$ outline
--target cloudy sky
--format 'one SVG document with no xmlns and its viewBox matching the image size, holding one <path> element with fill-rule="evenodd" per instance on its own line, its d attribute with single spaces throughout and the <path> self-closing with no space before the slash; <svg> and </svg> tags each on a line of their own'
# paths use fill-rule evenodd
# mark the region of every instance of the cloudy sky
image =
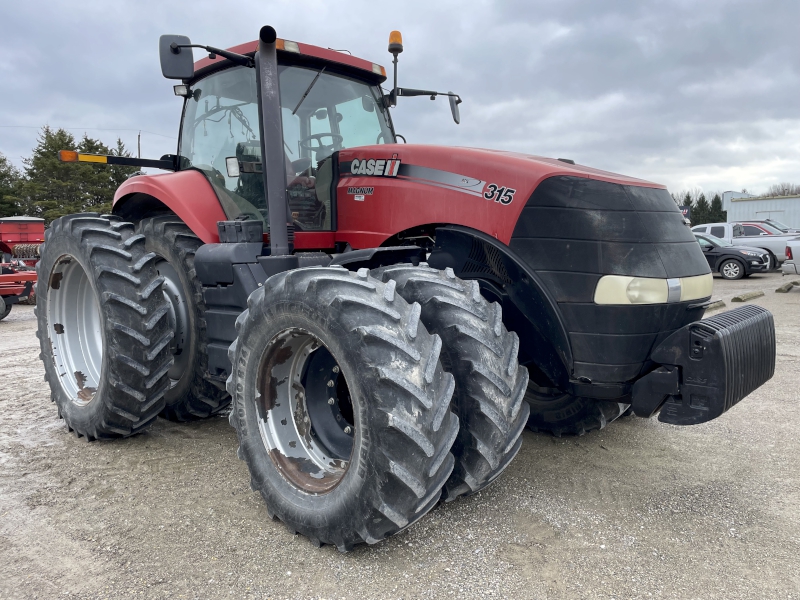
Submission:
<svg viewBox="0 0 800 600">
<path fill-rule="evenodd" d="M 572 159 L 580 163 L 664 183 L 673 191 L 684 189 L 765 191 L 770 184 L 785 181 L 800 183 L 800 3 L 795 0 L 704 1 L 524 0 L 406 0 L 402 2 L 256 1 L 83 1 L 77 2 L 4 2 L 0 16 L 0 151 L 18 165 L 34 146 L 39 126 L 68 127 L 77 137 L 85 132 L 110 144 L 119 136 L 135 151 L 137 131 L 142 130 L 142 156 L 155 157 L 175 150 L 181 103 L 160 73 L 156 41 L 162 33 L 183 33 L 197 43 L 226 47 L 256 38 L 260 25 L 273 24 L 280 37 L 340 49 L 390 67 L 386 44 L 390 29 L 403 32 L 405 51 L 400 58 L 400 85 L 461 93 L 461 126 L 453 124 L 445 100 L 403 99 L 393 113 L 397 131 L 411 142 L 488 147 Z"/>
</svg>

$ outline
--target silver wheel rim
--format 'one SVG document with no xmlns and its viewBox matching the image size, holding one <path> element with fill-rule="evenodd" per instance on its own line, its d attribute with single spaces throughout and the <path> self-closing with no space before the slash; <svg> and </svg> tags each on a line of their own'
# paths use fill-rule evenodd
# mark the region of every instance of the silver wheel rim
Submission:
<svg viewBox="0 0 800 600">
<path fill-rule="evenodd" d="M 50 276 L 47 307 L 47 320 L 54 362 L 60 385 L 70 400 L 81 406 L 88 404 L 94 399 L 101 377 L 104 346 L 101 315 L 96 294 L 84 269 L 74 257 L 62 256 L 58 260 Z"/>
<path fill-rule="evenodd" d="M 168 303 L 168 316 L 170 327 L 174 334 L 170 344 L 171 351 L 174 357 L 174 362 L 168 373 L 171 388 L 175 387 L 187 371 L 190 365 L 190 357 L 187 347 L 186 349 L 189 321 L 189 308 L 184 293 L 182 284 L 177 272 L 171 264 L 163 259 L 159 259 L 155 266 L 159 275 L 163 276 L 165 280 L 162 289 L 163 294 Z"/>
<path fill-rule="evenodd" d="M 258 425 L 262 441 L 281 475 L 297 488 L 306 493 L 321 494 L 329 492 L 340 483 L 348 469 L 350 461 L 335 457 L 333 452 L 325 447 L 315 429 L 317 423 L 311 416 L 303 383 L 306 379 L 308 366 L 315 353 L 328 351 L 319 339 L 308 331 L 292 327 L 278 334 L 269 344 L 260 362 L 258 380 L 256 386 L 256 402 L 258 406 Z M 353 435 L 354 425 L 341 423 L 347 435 Z"/>
<path fill-rule="evenodd" d="M 740 268 L 738 264 L 730 262 L 723 266 L 723 272 L 727 278 L 736 278 L 740 272 Z"/>
</svg>

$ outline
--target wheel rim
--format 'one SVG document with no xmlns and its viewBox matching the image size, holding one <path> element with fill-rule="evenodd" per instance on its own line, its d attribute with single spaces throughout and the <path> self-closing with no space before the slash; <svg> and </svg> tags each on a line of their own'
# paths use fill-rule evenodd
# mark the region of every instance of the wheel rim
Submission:
<svg viewBox="0 0 800 600">
<path fill-rule="evenodd" d="M 723 266 L 723 272 L 726 277 L 733 278 L 737 277 L 740 271 L 740 267 L 735 263 L 729 262 Z"/>
<path fill-rule="evenodd" d="M 187 348 L 189 320 L 189 308 L 184 293 L 184 289 L 178 274 L 174 267 L 164 259 L 159 259 L 155 265 L 158 274 L 164 277 L 162 288 L 163 295 L 168 300 L 168 317 L 171 329 L 175 333 L 170 345 L 174 360 L 173 364 L 168 373 L 171 388 L 175 387 L 188 370 L 191 358 Z"/>
<path fill-rule="evenodd" d="M 104 348 L 101 314 L 96 294 L 84 269 L 74 257 L 62 255 L 56 263 L 49 280 L 47 318 L 54 362 L 61 386 L 69 398 L 76 404 L 84 406 L 94 399 L 100 381 Z"/>
<path fill-rule="evenodd" d="M 256 401 L 260 434 L 266 449 L 282 476 L 301 491 L 312 494 L 328 493 L 340 483 L 348 469 L 354 443 L 355 427 L 352 404 L 346 382 L 336 360 L 318 338 L 306 330 L 292 328 L 279 333 L 268 345 L 259 363 Z"/>
</svg>

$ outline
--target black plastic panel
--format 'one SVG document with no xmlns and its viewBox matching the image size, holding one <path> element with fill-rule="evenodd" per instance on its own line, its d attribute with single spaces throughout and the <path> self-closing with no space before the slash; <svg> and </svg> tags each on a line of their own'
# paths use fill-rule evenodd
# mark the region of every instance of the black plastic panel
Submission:
<svg viewBox="0 0 800 600">
<path fill-rule="evenodd" d="M 597 274 L 556 271 L 538 271 L 539 278 L 547 287 L 557 302 L 593 302 L 594 294 L 596 287 L 601 275 Z"/>
<path fill-rule="evenodd" d="M 593 303 L 597 283 L 603 275 L 673 278 L 702 275 L 710 272 L 707 261 L 667 190 L 609 183 L 586 178 L 558 176 L 544 180 L 532 194 L 521 213 L 510 242 L 510 249 L 533 270 L 558 304 L 573 353 L 572 378 L 587 378 L 597 383 L 630 382 L 652 365 L 648 359 L 651 349 L 677 329 L 702 317 L 703 308 L 688 309 L 690 303 L 638 306 L 600 306 Z"/>
<path fill-rule="evenodd" d="M 646 360 L 656 338 L 656 334 L 630 334 L 624 335 L 616 334 L 570 333 L 570 338 L 572 345 L 573 355 L 576 361 L 587 362 L 596 362 L 604 364 L 616 364 L 637 362 L 642 363 Z"/>
</svg>

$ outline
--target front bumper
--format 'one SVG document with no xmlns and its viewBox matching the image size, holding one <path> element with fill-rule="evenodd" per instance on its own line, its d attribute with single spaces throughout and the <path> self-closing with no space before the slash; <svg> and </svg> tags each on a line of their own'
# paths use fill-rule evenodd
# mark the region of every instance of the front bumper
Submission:
<svg viewBox="0 0 800 600">
<path fill-rule="evenodd" d="M 789 260 L 784 262 L 781 267 L 783 275 L 800 275 L 800 271 L 798 269 L 798 265 L 793 260 Z"/>
<path fill-rule="evenodd" d="M 632 409 L 637 416 L 648 417 L 658 413 L 660 421 L 678 425 L 691 425 L 709 421 L 719 416 L 774 376 L 776 349 L 773 315 L 763 307 L 749 305 L 686 325 L 668 337 L 651 353 L 651 360 L 661 365 L 634 383 L 632 395 Z"/>
</svg>

